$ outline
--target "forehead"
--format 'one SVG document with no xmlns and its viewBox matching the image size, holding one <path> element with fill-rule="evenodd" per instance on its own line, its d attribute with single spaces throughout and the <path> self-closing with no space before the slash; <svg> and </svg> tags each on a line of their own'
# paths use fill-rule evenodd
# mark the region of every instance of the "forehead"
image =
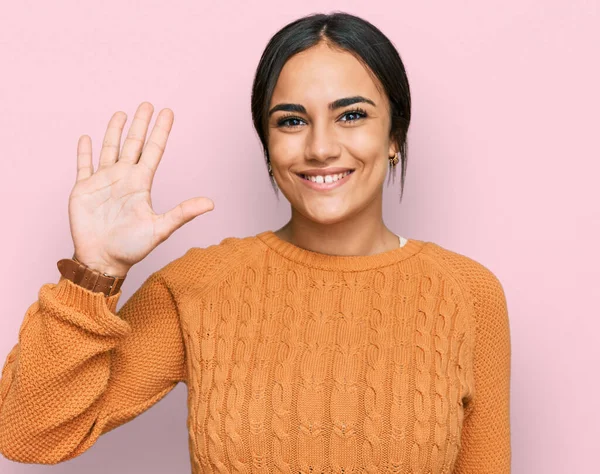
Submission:
<svg viewBox="0 0 600 474">
<path fill-rule="evenodd" d="M 332 48 L 323 42 L 291 57 L 285 64 L 281 71 L 273 93 L 270 106 L 282 102 L 292 102 L 301 103 L 305 105 L 327 103 L 342 97 L 360 95 L 370 98 L 379 106 L 383 105 L 380 92 L 377 87 L 374 76 L 355 56 L 348 52 Z"/>
</svg>

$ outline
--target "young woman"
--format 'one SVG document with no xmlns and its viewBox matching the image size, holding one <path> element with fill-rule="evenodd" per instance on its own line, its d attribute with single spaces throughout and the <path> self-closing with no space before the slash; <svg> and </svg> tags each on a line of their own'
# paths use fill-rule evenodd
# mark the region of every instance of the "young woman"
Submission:
<svg viewBox="0 0 600 474">
<path fill-rule="evenodd" d="M 232 237 L 206 248 L 193 248 L 150 276 L 117 313 L 121 282 L 130 269 L 186 222 L 214 208 L 210 198 L 193 198 L 160 216 L 151 210 L 150 189 L 173 122 L 173 112 L 163 109 L 143 150 L 153 106 L 143 102 L 137 111 L 120 154 L 120 139 L 127 116 L 118 111 L 109 122 L 97 169 L 93 170 L 90 137 L 82 136 L 78 144 L 77 179 L 68 203 L 75 258 L 59 261 L 60 282 L 42 285 L 38 299 L 27 311 L 14 349 L 8 354 L 0 383 L 0 453 L 17 462 L 56 463 L 81 455 L 103 434 L 143 413 L 182 381 L 188 386 L 190 460 L 193 472 L 278 472 L 510 473 L 510 338 L 505 296 L 499 280 L 482 264 L 430 242 L 404 238 L 386 227 L 382 219 L 382 191 L 385 178 L 400 166 L 403 185 L 406 166 L 406 138 L 411 115 L 409 86 L 402 62 L 391 42 L 368 21 L 344 13 L 312 15 L 295 21 L 273 35 L 259 63 L 252 91 L 252 114 L 275 190 L 282 192 L 292 205 L 291 220 L 278 230 L 243 238 Z"/>
</svg>

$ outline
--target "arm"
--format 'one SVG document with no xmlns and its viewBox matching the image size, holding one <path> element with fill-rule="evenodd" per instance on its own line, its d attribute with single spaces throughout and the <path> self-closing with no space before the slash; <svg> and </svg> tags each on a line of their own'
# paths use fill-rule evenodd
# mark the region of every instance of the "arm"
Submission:
<svg viewBox="0 0 600 474">
<path fill-rule="evenodd" d="M 501 474 L 510 473 L 511 465 L 510 421 L 510 380 L 511 350 L 509 326 L 506 298 L 500 282 L 491 272 L 476 262 L 470 261 L 461 265 L 459 270 L 465 279 L 474 298 L 475 314 L 475 342 L 473 359 L 474 369 L 474 396 L 466 407 L 461 440 L 462 444 L 453 474 Z"/>
<path fill-rule="evenodd" d="M 91 447 L 99 436 L 134 418 L 160 400 L 181 381 L 185 381 L 185 355 L 176 303 L 163 275 L 155 271 L 116 313 L 116 306 L 122 292 L 110 297 L 87 290 L 66 279 L 61 279 L 58 284 L 44 284 L 39 293 L 39 299 L 29 307 L 19 331 L 18 342 L 7 356 L 0 381 L 0 451 L 6 458 L 19 462 L 53 464 L 76 457 Z"/>
</svg>

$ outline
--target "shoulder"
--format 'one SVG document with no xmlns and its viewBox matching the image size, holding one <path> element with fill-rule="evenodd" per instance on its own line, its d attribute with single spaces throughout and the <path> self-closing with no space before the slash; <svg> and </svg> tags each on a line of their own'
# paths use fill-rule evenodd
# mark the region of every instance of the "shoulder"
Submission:
<svg viewBox="0 0 600 474">
<path fill-rule="evenodd" d="M 220 282 L 244 265 L 253 265 L 259 261 L 263 248 L 257 241 L 256 236 L 246 237 L 226 237 L 218 243 L 203 247 L 191 247 L 184 254 L 168 263 L 156 272 L 161 274 L 177 292 L 188 290 L 195 287 L 204 287 L 209 282 Z"/>
<path fill-rule="evenodd" d="M 504 288 L 498 277 L 485 265 L 479 261 L 455 251 L 446 248 L 429 241 L 421 253 L 422 257 L 436 264 L 442 273 L 453 279 L 460 287 L 467 299 L 471 300 L 475 310 L 475 316 L 480 324 L 484 318 L 490 324 L 507 325 L 507 306 Z"/>
</svg>

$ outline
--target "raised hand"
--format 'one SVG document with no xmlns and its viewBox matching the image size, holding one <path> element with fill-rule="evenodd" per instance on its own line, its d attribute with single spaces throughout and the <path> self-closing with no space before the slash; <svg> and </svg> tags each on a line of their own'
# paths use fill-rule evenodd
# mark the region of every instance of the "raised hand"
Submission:
<svg viewBox="0 0 600 474">
<path fill-rule="evenodd" d="M 154 176 L 163 154 L 174 119 L 173 112 L 167 108 L 160 111 L 147 143 L 144 145 L 148 128 L 154 109 L 151 103 L 144 102 L 138 107 L 119 157 L 121 135 L 128 116 L 119 110 L 110 119 L 104 138 L 97 171 L 93 170 L 91 137 L 83 134 L 78 140 L 76 182 L 69 198 L 69 217 L 76 258 L 89 267 L 112 276 L 125 276 L 130 268 L 145 257 L 177 229 L 197 216 L 212 210 L 215 206 L 211 198 L 197 197 L 184 201 L 164 214 L 157 215 L 152 209 L 151 188 Z"/>
</svg>

